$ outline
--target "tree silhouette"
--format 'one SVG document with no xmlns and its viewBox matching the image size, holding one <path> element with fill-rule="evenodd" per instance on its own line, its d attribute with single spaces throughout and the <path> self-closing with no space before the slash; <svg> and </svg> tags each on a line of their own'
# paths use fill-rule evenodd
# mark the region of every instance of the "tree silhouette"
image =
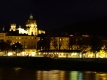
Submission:
<svg viewBox="0 0 107 80">
<path fill-rule="evenodd" d="M 11 51 L 11 44 L 10 46 L 11 42 L 10 40 L 6 40 L 5 45 L 6 45 L 5 50 L 6 48 L 6 52 L 7 54 L 10 49 Z"/>
<path fill-rule="evenodd" d="M 22 44 L 21 44 L 18 42 L 16 42 L 16 43 L 12 45 L 12 50 L 16 52 L 16 54 L 22 51 L 23 51 Z"/>
<path fill-rule="evenodd" d="M 6 48 L 6 42 L 5 44 L 4 40 L 0 40 L 0 51 L 5 51 L 6 50 L 5 46 Z"/>
<path fill-rule="evenodd" d="M 101 38 L 96 36 L 95 36 L 91 38 L 91 46 L 92 46 L 91 50 L 94 54 L 95 52 L 95 58 L 96 56 L 96 52 L 100 51 L 102 46 L 103 46 L 103 43 Z"/>
<path fill-rule="evenodd" d="M 11 44 L 10 46 L 11 41 L 10 40 L 4 41 L 5 40 L 0 40 L 0 51 L 5 51 L 5 54 L 8 53 L 9 50 L 11 50 Z"/>
<path fill-rule="evenodd" d="M 58 51 L 58 42 L 56 38 L 55 37 L 52 37 L 51 41 L 52 39 L 52 44 L 56 51 L 57 49 Z"/>
<path fill-rule="evenodd" d="M 37 43 L 37 49 L 40 49 L 40 51 L 42 47 L 42 50 L 49 50 L 50 48 L 50 37 L 46 35 L 44 35 L 42 34 L 39 41 Z"/>
</svg>

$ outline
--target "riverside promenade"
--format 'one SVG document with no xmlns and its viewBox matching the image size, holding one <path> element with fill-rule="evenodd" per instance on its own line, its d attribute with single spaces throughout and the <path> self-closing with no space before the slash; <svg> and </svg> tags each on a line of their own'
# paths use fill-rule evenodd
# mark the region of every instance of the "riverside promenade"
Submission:
<svg viewBox="0 0 107 80">
<path fill-rule="evenodd" d="M 107 58 L 55 58 L 39 57 L 12 57 L 2 56 L 4 57 L 0 57 L 0 67 L 14 67 L 12 68 L 17 67 L 35 69 L 41 69 L 39 70 L 44 69 L 48 70 L 52 69 L 56 69 L 61 70 L 59 69 L 64 70 L 78 70 L 82 71 L 84 70 L 91 71 L 89 70 L 96 71 L 106 71 L 107 73 Z"/>
</svg>

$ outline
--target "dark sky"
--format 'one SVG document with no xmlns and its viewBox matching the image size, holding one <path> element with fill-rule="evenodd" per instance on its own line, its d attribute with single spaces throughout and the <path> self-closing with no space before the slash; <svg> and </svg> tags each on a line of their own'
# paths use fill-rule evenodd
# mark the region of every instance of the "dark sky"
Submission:
<svg viewBox="0 0 107 80">
<path fill-rule="evenodd" d="M 107 0 L 0 0 L 0 25 L 3 26 L 4 26 L 11 23 L 16 23 L 18 27 L 18 25 L 25 25 L 25 23 L 29 17 L 29 14 L 32 13 L 37 22 L 38 26 L 38 28 L 45 29 L 50 29 L 62 27 L 72 23 L 77 23 L 83 21 L 91 21 L 95 20 L 100 17 L 107 17 Z"/>
</svg>

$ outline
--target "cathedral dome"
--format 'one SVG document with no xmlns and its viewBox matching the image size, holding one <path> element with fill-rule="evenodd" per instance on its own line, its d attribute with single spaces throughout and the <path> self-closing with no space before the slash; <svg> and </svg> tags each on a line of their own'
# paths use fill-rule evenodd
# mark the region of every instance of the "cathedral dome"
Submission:
<svg viewBox="0 0 107 80">
<path fill-rule="evenodd" d="M 34 20 L 32 15 L 30 13 L 29 20 L 27 20 L 26 25 L 27 26 L 31 25 L 32 24 L 37 24 L 36 21 L 37 20 Z"/>
</svg>

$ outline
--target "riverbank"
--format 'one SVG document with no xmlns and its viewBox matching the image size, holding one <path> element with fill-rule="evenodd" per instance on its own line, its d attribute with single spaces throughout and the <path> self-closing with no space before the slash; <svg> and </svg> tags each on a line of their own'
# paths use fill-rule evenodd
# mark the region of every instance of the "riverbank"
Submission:
<svg viewBox="0 0 107 80">
<path fill-rule="evenodd" d="M 4 57 L 0 57 L 0 67 L 17 67 L 28 68 L 41 69 L 45 69 L 49 70 L 52 69 L 71 70 L 87 70 L 91 71 L 89 70 L 98 71 L 107 71 L 107 59 L 105 58 L 63 58 L 57 59 L 41 57 L 8 57 L 4 56 L 6 57 L 2 56 Z"/>
</svg>

